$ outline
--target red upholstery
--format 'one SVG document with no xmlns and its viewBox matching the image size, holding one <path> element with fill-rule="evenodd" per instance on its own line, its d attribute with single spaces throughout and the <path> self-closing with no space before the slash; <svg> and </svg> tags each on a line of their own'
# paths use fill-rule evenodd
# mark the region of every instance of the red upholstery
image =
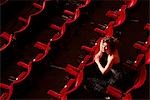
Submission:
<svg viewBox="0 0 150 100">
<path fill-rule="evenodd" d="M 33 46 L 43 51 L 42 53 L 36 54 L 38 55 L 34 58 L 36 59 L 33 59 L 33 62 L 37 62 L 43 60 L 41 59 L 45 59 L 44 58 L 48 53 L 50 49 L 50 42 L 47 44 L 45 44 L 41 42 L 35 42 L 37 43 Z"/>
<path fill-rule="evenodd" d="M 110 10 L 106 12 L 108 13 L 104 14 L 108 17 L 110 17 L 114 19 L 117 19 L 118 15 L 116 14 L 118 13 L 111 10 Z"/>
<path fill-rule="evenodd" d="M 122 5 L 121 9 L 118 10 L 120 11 L 115 11 L 117 12 L 109 10 L 106 14 L 106 16 L 113 18 L 115 22 L 114 27 L 116 27 L 120 25 L 125 21 L 126 17 L 126 10 L 127 6 L 126 5 Z"/>
<path fill-rule="evenodd" d="M 0 84 L 0 89 L 4 89 L 8 91 L 6 91 L 1 95 L 0 96 L 0 100 L 10 100 L 10 98 L 13 92 L 13 86 L 12 85 L 8 85 L 1 83 Z"/>
<path fill-rule="evenodd" d="M 74 13 L 68 10 L 64 10 L 64 13 L 70 16 L 74 16 Z"/>
<path fill-rule="evenodd" d="M 20 28 L 18 28 L 20 29 L 14 32 L 15 34 L 14 33 L 14 38 L 16 38 L 16 33 L 19 33 L 25 30 L 29 25 L 31 20 L 31 16 L 30 16 L 26 19 L 22 17 L 20 17 L 17 19 L 25 23 L 25 25 Z"/>
<path fill-rule="evenodd" d="M 48 47 L 50 46 L 41 42 L 35 42 L 37 43 L 33 46 L 44 51 L 48 48 L 46 47 Z"/>
<path fill-rule="evenodd" d="M 122 96 L 122 91 L 114 87 L 109 85 L 107 88 L 106 93 L 116 98 L 121 98 Z"/>
<path fill-rule="evenodd" d="M 91 0 L 84 0 L 85 2 L 85 4 L 84 5 L 80 5 L 79 8 L 82 8 L 88 6 L 90 4 Z"/>
<path fill-rule="evenodd" d="M 124 20 L 125 22 L 126 16 L 126 5 L 123 5 L 119 11 L 118 12 L 118 17 L 115 21 L 114 27 L 116 27 L 122 24 L 123 24 Z"/>
<path fill-rule="evenodd" d="M 150 52 L 149 50 L 146 54 L 145 63 L 146 64 L 150 64 Z"/>
<path fill-rule="evenodd" d="M 94 51 L 95 50 L 91 48 L 86 46 L 83 46 L 80 48 L 90 53 L 93 53 Z"/>
<path fill-rule="evenodd" d="M 45 9 L 46 3 L 48 0 L 43 0 L 43 4 L 42 5 L 36 4 L 38 3 L 33 3 L 33 6 L 40 9 L 38 10 L 40 11 L 38 11 L 35 13 L 31 14 L 31 17 L 39 14 Z"/>
<path fill-rule="evenodd" d="M 62 28 L 54 24 L 51 24 L 50 27 L 51 28 L 55 30 L 60 31 L 61 29 Z"/>
<path fill-rule="evenodd" d="M 48 94 L 56 98 L 60 98 L 59 99 L 61 98 L 61 94 L 58 93 L 52 90 L 48 90 L 47 94 Z"/>
<path fill-rule="evenodd" d="M 73 18 L 68 18 L 65 23 L 68 24 L 70 24 L 77 20 L 80 15 L 80 10 L 79 9 L 75 9 L 77 10 L 75 11 L 73 16 L 71 17 Z"/>
<path fill-rule="evenodd" d="M 46 93 L 58 99 L 65 100 L 66 100 L 65 97 L 66 99 L 66 95 L 63 94 L 67 91 L 68 91 L 69 88 L 74 84 L 75 80 L 76 79 L 70 79 L 68 82 L 60 92 L 61 93 L 58 93 L 52 90 L 50 90 Z"/>
<path fill-rule="evenodd" d="M 8 34 L 7 32 L 2 32 L 4 33 L 0 34 L 0 38 L 2 38 L 6 40 L 7 42 L 7 44 L 1 44 L 0 42 L 0 45 L 2 45 L 0 49 L 0 51 L 2 51 L 7 48 L 10 44 L 12 40 L 12 34 Z"/>
<path fill-rule="evenodd" d="M 28 23 L 28 19 L 26 19 L 20 16 L 19 18 L 18 16 L 18 20 L 19 20 L 25 23 Z"/>
<path fill-rule="evenodd" d="M 83 80 L 83 71 L 80 71 L 76 78 L 75 82 L 75 86 L 71 89 L 69 89 L 68 92 L 67 90 L 65 94 L 67 95 L 73 92 L 79 88 Z"/>
<path fill-rule="evenodd" d="M 106 92 L 107 93 L 112 96 L 118 99 L 122 99 L 127 100 L 125 99 L 130 100 L 132 100 L 131 92 L 136 89 L 141 87 L 144 83 L 146 79 L 147 75 L 146 66 L 144 65 L 143 64 L 140 68 L 139 73 L 136 80 L 135 81 L 134 85 L 124 93 L 120 90 L 116 88 L 115 88 L 112 86 L 108 86 Z"/>
<path fill-rule="evenodd" d="M 42 9 L 42 6 L 40 4 L 34 3 L 33 2 L 33 6 L 39 9 Z"/>
<path fill-rule="evenodd" d="M 29 25 L 31 21 L 33 15 L 34 16 L 39 14 L 44 10 L 46 3 L 47 0 L 44 0 L 43 3 L 43 5 L 42 6 L 37 4 L 38 3 L 33 3 L 33 7 L 34 6 L 38 8 L 39 8 L 41 9 L 40 10 L 28 16 L 26 19 L 22 17 L 19 17 L 18 20 L 22 21 L 26 24 L 20 28 L 18 29 L 20 30 L 17 30 L 13 33 L 15 33 L 14 35 L 14 39 L 16 39 L 16 33 L 20 33 L 21 32 L 25 30 Z M 40 6 L 41 6 L 42 7 L 40 7 Z"/>
<path fill-rule="evenodd" d="M 26 69 L 29 69 L 28 66 L 29 68 L 29 65 L 21 61 L 20 61 L 16 63 L 18 64 L 17 65 L 20 67 L 22 67 Z"/>
<path fill-rule="evenodd" d="M 145 64 L 149 64 L 150 62 L 150 56 L 149 58 L 150 54 L 149 55 L 150 48 L 149 50 L 150 44 L 150 36 L 148 36 L 147 41 L 143 44 L 136 43 L 132 46 L 135 48 L 141 50 L 141 52 L 145 54 Z"/>
<path fill-rule="evenodd" d="M 142 51 L 142 52 L 146 52 L 147 48 L 144 46 L 138 43 L 135 43 L 133 46 L 133 47 Z"/>
<path fill-rule="evenodd" d="M 123 100 L 132 100 L 132 96 L 131 93 L 126 93 L 125 96 L 122 97 Z"/>
<path fill-rule="evenodd" d="M 136 81 L 135 82 L 133 86 L 134 87 L 132 87 L 125 93 L 129 93 L 134 90 L 141 87 L 144 83 L 146 79 L 147 75 L 146 66 L 144 65 L 142 65 L 140 71 L 139 69 L 139 74 Z"/>
<path fill-rule="evenodd" d="M 75 79 L 70 79 L 68 82 L 60 92 L 62 94 L 63 94 L 70 89 L 71 86 L 75 83 Z"/>
<path fill-rule="evenodd" d="M 139 67 L 141 63 L 142 59 L 144 59 L 144 54 L 138 54 L 136 58 L 136 60 L 135 60 L 133 65 L 134 69 L 137 69 L 135 70 L 139 69 Z"/>
<path fill-rule="evenodd" d="M 26 77 L 30 74 L 32 66 L 32 62 L 29 62 L 29 64 L 27 64 L 21 61 L 17 62 L 18 67 L 22 67 L 26 69 L 28 71 L 24 71 L 20 73 L 18 77 L 17 77 L 15 81 L 13 81 L 12 85 L 17 84 L 21 82 L 26 79 Z"/>
<path fill-rule="evenodd" d="M 105 34 L 105 36 L 112 37 L 113 35 L 113 27 L 114 21 L 113 21 L 109 22 L 109 23 L 105 30 L 102 30 L 98 28 L 96 28 L 93 30 L 99 33 Z"/>
<path fill-rule="evenodd" d="M 83 49 L 89 52 L 90 56 L 92 57 L 96 56 L 94 55 L 97 54 L 100 48 L 99 47 L 100 43 L 102 38 L 101 37 L 96 41 L 95 46 L 94 46 L 91 48 L 86 46 L 82 46 L 81 49 Z M 86 64 L 86 66 L 89 66 L 93 64 L 94 62 L 94 60 Z"/>
<path fill-rule="evenodd" d="M 61 29 L 58 33 L 54 34 L 53 38 L 52 36 L 52 41 L 58 41 L 64 34 L 66 30 L 66 24 L 64 23 L 62 27 L 61 28 Z"/>
<path fill-rule="evenodd" d="M 126 5 L 127 5 L 127 8 L 131 8 L 135 6 L 137 2 L 137 0 L 124 0 Z"/>
<path fill-rule="evenodd" d="M 83 70 L 86 66 L 87 63 L 92 56 L 90 55 L 86 55 L 83 60 L 78 67 L 80 70 Z"/>
<path fill-rule="evenodd" d="M 73 66 L 69 64 L 68 64 L 66 68 L 65 67 L 65 71 L 69 73 L 75 77 L 79 74 L 78 73 L 75 69 L 74 71 L 75 67 L 74 69 Z"/>
<path fill-rule="evenodd" d="M 144 29 L 150 31 L 150 23 L 147 23 L 144 27 Z"/>
</svg>

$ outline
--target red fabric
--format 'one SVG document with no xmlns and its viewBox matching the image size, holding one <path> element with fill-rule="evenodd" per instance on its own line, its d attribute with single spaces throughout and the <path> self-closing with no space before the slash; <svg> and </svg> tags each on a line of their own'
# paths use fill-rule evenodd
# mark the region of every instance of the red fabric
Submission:
<svg viewBox="0 0 150 100">
<path fill-rule="evenodd" d="M 64 10 L 64 13 L 71 16 L 74 16 L 74 13 L 68 10 Z"/>
<path fill-rule="evenodd" d="M 77 72 L 73 69 L 72 68 L 70 65 L 66 65 L 68 66 L 65 68 L 65 71 L 69 73 L 75 77 L 77 76 L 78 72 Z"/>
<path fill-rule="evenodd" d="M 131 93 L 127 93 L 127 95 L 126 93 L 124 97 L 122 97 L 122 100 L 132 100 L 132 96 Z"/>
<path fill-rule="evenodd" d="M 90 55 L 86 55 L 83 60 L 78 67 L 80 70 L 83 70 L 86 66 L 87 63 L 92 56 Z"/>
<path fill-rule="evenodd" d="M 33 6 L 39 9 L 42 9 L 42 6 L 40 4 L 34 3 L 33 2 Z"/>
<path fill-rule="evenodd" d="M 10 85 L 8 85 L 1 83 L 0 84 L 0 88 L 7 89 L 11 88 L 8 86 Z"/>
<path fill-rule="evenodd" d="M 16 63 L 18 64 L 17 65 L 22 67 L 26 69 L 30 68 L 29 67 L 29 65 L 21 61 L 20 61 Z"/>
<path fill-rule="evenodd" d="M 112 17 L 110 18 L 116 19 L 118 17 L 117 12 L 115 12 L 111 10 L 107 11 L 107 13 L 105 15 L 108 17 Z"/>
<path fill-rule="evenodd" d="M 4 38 L 5 40 L 9 41 L 9 40 L 11 36 L 11 34 L 6 33 L 8 32 L 3 32 L 4 33 L 0 34 L 0 37 Z"/>
<path fill-rule="evenodd" d="M 144 52 L 148 49 L 146 47 L 140 44 L 136 43 L 133 45 L 133 47 L 142 51 L 143 52 Z"/>
<path fill-rule="evenodd" d="M 139 69 L 139 73 L 137 79 L 134 84 L 126 93 L 129 93 L 134 90 L 141 87 L 144 83 L 146 79 L 147 75 L 146 66 L 144 65 L 142 65 L 140 71 Z"/>
<path fill-rule="evenodd" d="M 25 23 L 28 23 L 28 19 L 26 19 L 20 16 L 19 18 L 18 16 L 18 20 L 19 20 Z"/>
<path fill-rule="evenodd" d="M 114 87 L 109 85 L 107 88 L 106 93 L 109 93 L 107 94 L 111 95 L 116 98 L 121 98 L 122 96 L 122 91 Z"/>
<path fill-rule="evenodd" d="M 88 6 L 90 4 L 91 0 L 84 0 L 85 2 L 85 4 L 79 6 L 79 8 L 82 8 Z M 81 1 L 82 1 L 83 0 L 81 0 Z"/>
<path fill-rule="evenodd" d="M 75 82 L 75 79 L 70 79 L 68 82 L 60 92 L 62 94 L 66 93 L 71 87 L 71 85 L 72 87 Z"/>
<path fill-rule="evenodd" d="M 94 31 L 101 34 L 105 34 L 105 31 L 98 28 L 95 28 Z"/>
<path fill-rule="evenodd" d="M 8 43 L 4 44 L 1 44 L 1 41 L 0 44 L 1 45 L 3 46 L 1 46 L 0 51 L 1 51 L 5 50 L 10 44 L 12 40 L 12 34 L 8 34 L 7 32 L 2 32 L 4 33 L 0 34 L 0 37 L 5 39 Z"/>
<path fill-rule="evenodd" d="M 127 5 L 127 8 L 131 8 L 135 6 L 137 2 L 137 0 L 124 0 L 126 5 Z"/>
<path fill-rule="evenodd" d="M 114 27 L 121 26 L 119 25 L 123 24 L 126 18 L 126 5 L 122 5 L 121 9 L 119 9 L 119 11 L 117 13 L 118 16 L 116 20 L 115 21 Z"/>
<path fill-rule="evenodd" d="M 55 30 L 60 31 L 61 29 L 62 28 L 54 24 L 51 24 L 50 27 L 51 28 Z"/>
<path fill-rule="evenodd" d="M 95 51 L 91 48 L 86 46 L 82 46 L 81 49 L 83 49 L 89 52 L 89 53 L 93 53 Z"/>
<path fill-rule="evenodd" d="M 60 99 L 61 95 L 58 93 L 52 90 L 50 90 L 46 93 L 56 98 Z"/>
<path fill-rule="evenodd" d="M 146 54 L 145 63 L 146 64 L 150 64 L 150 52 L 149 50 Z"/>
<path fill-rule="evenodd" d="M 139 69 L 137 68 L 141 66 L 140 65 L 143 58 L 144 60 L 144 54 L 138 54 L 135 61 L 133 65 L 134 69 Z"/>
<path fill-rule="evenodd" d="M 150 31 L 150 23 L 147 23 L 144 27 L 144 29 Z"/>
<path fill-rule="evenodd" d="M 48 48 L 48 45 L 41 42 L 35 42 L 37 43 L 33 46 L 44 51 Z"/>
<path fill-rule="evenodd" d="M 82 72 L 81 70 L 76 78 L 75 82 L 75 86 L 71 89 L 69 90 L 65 93 L 66 95 L 71 93 L 78 89 L 80 86 L 83 80 L 83 69 Z"/>
</svg>

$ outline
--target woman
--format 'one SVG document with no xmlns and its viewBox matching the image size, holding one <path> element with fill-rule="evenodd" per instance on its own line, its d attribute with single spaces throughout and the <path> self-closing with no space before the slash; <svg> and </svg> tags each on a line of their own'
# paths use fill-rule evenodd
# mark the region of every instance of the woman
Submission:
<svg viewBox="0 0 150 100">
<path fill-rule="evenodd" d="M 120 61 L 120 59 L 118 51 L 118 40 L 116 38 L 112 37 L 104 37 L 101 41 L 100 45 L 100 49 L 98 53 L 96 54 L 94 58 L 95 64 L 90 68 L 85 69 L 86 76 L 85 77 L 85 86 L 88 91 L 94 94 L 94 97 L 100 97 L 104 96 L 106 87 L 110 84 L 114 86 L 115 84 L 116 86 L 118 82 L 122 77 L 122 71 L 120 66 L 118 66 Z"/>
<path fill-rule="evenodd" d="M 102 74 L 103 74 L 107 73 L 112 66 L 114 64 L 118 64 L 120 61 L 120 59 L 117 46 L 118 46 L 118 42 L 117 39 L 116 39 L 112 37 L 106 37 L 102 39 L 100 45 L 100 51 L 95 55 L 94 59 L 98 67 Z M 107 64 L 104 66 L 103 67 L 100 61 L 100 60 L 104 53 L 106 53 L 108 55 L 107 58 Z"/>
</svg>

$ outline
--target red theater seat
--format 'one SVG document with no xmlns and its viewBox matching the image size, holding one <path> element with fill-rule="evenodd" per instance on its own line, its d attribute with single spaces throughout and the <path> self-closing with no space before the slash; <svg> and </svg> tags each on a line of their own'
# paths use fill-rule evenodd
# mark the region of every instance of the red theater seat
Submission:
<svg viewBox="0 0 150 100">
<path fill-rule="evenodd" d="M 0 38 L 2 38 L 6 40 L 8 42 L 3 44 L 0 42 L 1 48 L 0 46 L 0 51 L 2 51 L 7 48 L 10 44 L 12 40 L 12 34 L 8 34 L 7 32 L 2 32 L 4 33 L 0 34 Z"/>
<path fill-rule="evenodd" d="M 64 34 L 66 30 L 66 24 L 65 23 L 61 26 L 63 27 L 56 26 L 58 25 L 52 24 L 50 26 L 51 28 L 58 31 L 57 33 L 53 35 L 52 39 L 49 40 L 54 41 L 58 41 Z"/>
<path fill-rule="evenodd" d="M 126 5 L 122 5 L 122 7 L 118 10 L 120 11 L 113 11 L 109 10 L 106 14 L 107 17 L 110 17 L 114 19 L 115 23 L 114 22 L 114 27 L 121 26 L 119 25 L 123 24 L 126 18 L 126 10 L 127 6 Z"/>
<path fill-rule="evenodd" d="M 75 79 L 75 82 L 74 87 L 73 87 L 67 91 L 65 93 L 66 97 L 68 97 L 66 96 L 73 92 L 77 90 L 80 86 L 83 80 L 83 75 L 84 75 L 83 71 L 80 71 Z"/>
<path fill-rule="evenodd" d="M 75 81 L 75 79 L 70 79 L 67 84 L 62 88 L 64 89 L 61 89 L 61 91 L 59 93 L 52 90 L 50 90 L 46 93 L 49 94 L 51 96 L 52 96 L 58 99 L 65 100 L 66 100 L 67 96 L 66 98 L 65 92 L 69 90 L 69 88 L 71 88 Z"/>
<path fill-rule="evenodd" d="M 10 98 L 13 92 L 13 86 L 12 85 L 8 85 L 1 83 L 0 84 L 0 89 L 4 89 L 4 91 L 1 95 L 0 93 L 0 100 L 10 100 Z M 2 91 L 1 90 L 1 92 L 2 92 Z"/>
<path fill-rule="evenodd" d="M 70 18 L 68 18 L 65 23 L 68 24 L 70 24 L 77 20 L 80 15 L 80 9 L 76 9 L 75 12 L 72 12 L 68 10 L 64 10 L 64 13 L 70 16 L 72 17 Z"/>
<path fill-rule="evenodd" d="M 42 53 L 39 53 L 35 58 L 34 60 L 33 58 L 33 62 L 37 62 L 43 60 L 41 59 L 45 59 L 44 58 L 48 53 L 50 49 L 50 42 L 47 44 L 46 44 L 39 42 L 35 42 L 37 43 L 33 46 L 36 48 L 42 50 Z"/>
<path fill-rule="evenodd" d="M 113 21 L 109 22 L 109 23 L 105 30 L 102 30 L 98 28 L 95 28 L 94 31 L 98 32 L 98 33 L 106 35 L 104 36 L 112 37 L 113 35 L 113 27 L 114 21 Z"/>
<path fill-rule="evenodd" d="M 30 74 L 32 67 L 32 62 L 29 62 L 29 64 L 27 64 L 21 61 L 17 62 L 18 67 L 22 67 L 26 69 L 26 71 L 21 72 L 18 76 L 15 81 L 14 80 L 12 84 L 14 85 L 19 83 L 26 79 L 29 74 Z"/>
<path fill-rule="evenodd" d="M 150 31 L 150 24 L 148 22 L 144 27 L 144 29 Z"/>
<path fill-rule="evenodd" d="M 13 33 L 15 33 L 14 36 L 15 39 L 17 37 L 15 36 L 17 32 L 18 33 L 19 33 L 25 30 L 29 25 L 31 20 L 31 16 L 27 17 L 29 18 L 24 18 L 20 16 L 19 18 L 18 16 L 18 20 L 22 23 L 18 23 L 21 24 L 21 25 L 18 30 L 17 30 Z M 22 24 L 23 21 L 23 26 Z"/>
<path fill-rule="evenodd" d="M 41 10 L 42 8 L 42 6 L 41 5 L 37 3 L 33 3 L 33 6 Z"/>
<path fill-rule="evenodd" d="M 147 75 L 146 66 L 144 65 L 142 65 L 139 70 L 138 76 L 137 77 L 133 86 L 125 92 L 125 93 L 118 89 L 112 86 L 108 86 L 106 92 L 108 94 L 116 98 L 116 99 L 131 100 L 132 100 L 132 97 L 131 92 L 136 89 L 140 88 L 144 83 L 146 79 Z"/>
<path fill-rule="evenodd" d="M 131 8 L 135 6 L 137 2 L 137 0 L 124 0 L 124 1 L 127 6 L 127 8 Z"/>
<path fill-rule="evenodd" d="M 39 4 L 35 2 L 33 4 L 34 7 L 39 9 L 40 10 L 35 13 L 31 14 L 31 16 L 34 16 L 39 14 L 45 9 L 46 5 L 46 2 L 49 0 L 43 0 L 42 5 Z"/>
<path fill-rule="evenodd" d="M 82 4 L 78 7 L 81 8 L 88 6 L 90 4 L 91 0 L 82 0 L 80 1 L 85 3 L 83 4 Z"/>
<path fill-rule="evenodd" d="M 144 54 L 138 54 L 135 61 L 134 60 L 133 67 L 135 68 L 132 68 L 138 70 L 140 65 L 141 65 L 142 61 L 144 58 Z"/>
<path fill-rule="evenodd" d="M 148 36 L 147 41 L 143 43 L 144 42 L 137 42 L 132 46 L 137 49 L 139 49 L 144 55 L 145 53 L 145 63 L 148 64 L 150 63 L 150 59 L 149 55 L 150 55 L 149 53 L 150 49 L 149 50 L 150 42 L 150 36 Z"/>
</svg>

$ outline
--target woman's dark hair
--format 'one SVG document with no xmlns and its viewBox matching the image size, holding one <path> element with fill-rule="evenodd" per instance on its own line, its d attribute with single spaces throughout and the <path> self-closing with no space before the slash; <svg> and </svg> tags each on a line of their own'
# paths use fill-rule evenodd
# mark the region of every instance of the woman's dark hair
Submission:
<svg viewBox="0 0 150 100">
<path fill-rule="evenodd" d="M 103 39 L 103 43 L 105 43 L 105 42 L 109 44 L 111 52 L 112 52 L 118 48 L 118 46 L 119 42 L 117 38 L 111 37 L 104 37 Z"/>
</svg>

